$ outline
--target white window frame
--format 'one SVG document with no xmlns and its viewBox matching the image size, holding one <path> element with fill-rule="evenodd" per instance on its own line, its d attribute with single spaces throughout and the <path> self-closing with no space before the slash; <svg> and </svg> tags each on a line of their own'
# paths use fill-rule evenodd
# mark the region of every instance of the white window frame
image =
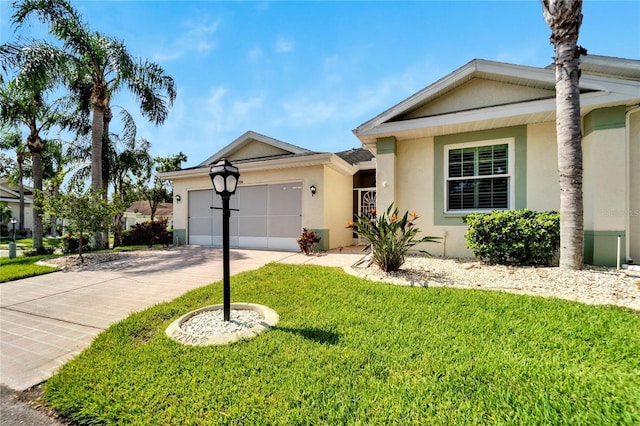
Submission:
<svg viewBox="0 0 640 426">
<path fill-rule="evenodd" d="M 513 209 L 515 205 L 515 175 L 514 171 L 515 165 L 515 138 L 503 138 L 499 139 L 487 140 L 445 145 L 444 150 L 444 172 L 445 176 L 444 183 L 444 206 L 445 214 L 452 214 L 461 215 L 479 212 L 490 212 L 496 210 L 506 210 Z M 482 179 L 500 177 L 508 177 L 508 202 L 506 208 L 476 209 L 459 209 L 451 210 L 448 208 L 449 202 L 448 184 L 450 180 L 457 180 L 462 178 L 451 178 L 449 175 L 449 151 L 456 149 L 498 145 L 505 145 L 509 146 L 507 148 L 508 155 L 507 162 L 507 174 L 482 176 Z"/>
</svg>

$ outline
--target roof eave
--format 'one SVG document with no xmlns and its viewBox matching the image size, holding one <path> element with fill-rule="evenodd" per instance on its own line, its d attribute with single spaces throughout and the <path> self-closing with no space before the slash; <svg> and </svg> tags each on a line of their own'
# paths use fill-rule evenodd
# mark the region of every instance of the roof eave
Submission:
<svg viewBox="0 0 640 426">
<path fill-rule="evenodd" d="M 555 113 L 556 109 L 555 99 L 542 100 L 484 108 L 441 115 L 380 124 L 374 128 L 357 136 L 362 142 L 364 146 L 375 154 L 377 137 L 394 136 L 400 139 L 405 138 L 415 137 L 416 132 L 421 132 L 420 136 L 434 136 L 451 133 L 451 129 L 455 127 L 455 133 L 486 129 L 496 127 L 502 127 L 555 120 Z M 595 108 L 624 104 L 631 105 L 640 102 L 640 92 L 630 97 L 630 92 L 625 90 L 626 93 L 605 91 L 581 94 L 581 110 L 583 116 Z M 496 126 L 495 123 L 500 120 L 504 125 Z"/>
<path fill-rule="evenodd" d="M 291 157 L 252 161 L 243 163 L 234 163 L 239 169 L 241 174 L 244 172 L 254 172 L 294 168 L 302 168 L 316 166 L 327 166 L 343 174 L 352 175 L 356 173 L 358 168 L 348 163 L 336 155 L 331 153 L 320 153 L 301 156 L 295 156 Z M 158 173 L 160 178 L 166 180 L 173 180 L 197 177 L 208 176 L 209 171 L 209 167 L 202 167 L 198 168 L 170 172 Z"/>
</svg>

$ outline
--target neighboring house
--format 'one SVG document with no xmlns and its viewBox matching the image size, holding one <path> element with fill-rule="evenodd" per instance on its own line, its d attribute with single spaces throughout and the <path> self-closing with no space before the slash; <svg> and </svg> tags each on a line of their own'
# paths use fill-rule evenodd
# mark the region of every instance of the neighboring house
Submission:
<svg viewBox="0 0 640 426">
<path fill-rule="evenodd" d="M 222 246 L 222 220 L 220 211 L 211 207 L 221 207 L 221 198 L 214 193 L 209 173 L 210 167 L 224 157 L 240 169 L 240 179 L 237 191 L 230 200 L 232 211 L 230 230 L 232 247 L 287 250 L 299 250 L 297 241 L 304 228 L 314 231 L 322 238 L 318 248 L 324 250 L 353 244 L 353 234 L 346 226 L 358 207 L 375 197 L 375 162 L 371 153 L 361 149 L 347 151 L 335 154 L 315 152 L 253 132 L 248 131 L 196 167 L 160 174 L 161 178 L 174 181 L 174 244 Z"/>
<path fill-rule="evenodd" d="M 555 117 L 555 73 L 553 67 L 540 68 L 481 60 L 474 60 L 356 128 L 354 132 L 366 148 L 377 156 L 377 205 L 380 212 L 393 202 L 402 210 L 415 211 L 421 216 L 417 225 L 427 235 L 443 237 L 442 244 L 430 244 L 425 248 L 434 255 L 471 256 L 465 244 L 466 227 L 461 219 L 468 213 L 506 209 L 559 210 L 559 193 Z M 581 61 L 580 98 L 583 123 L 585 262 L 597 265 L 615 265 L 618 235 L 622 242 L 622 260 L 629 257 L 640 263 L 640 61 L 600 56 L 582 56 Z"/>
<path fill-rule="evenodd" d="M 20 205 L 19 186 L 11 184 L 7 179 L 2 179 L 0 182 L 0 203 L 6 204 L 11 210 L 13 215 L 19 223 Z M 31 230 L 33 227 L 33 189 L 27 186 L 24 186 L 24 229 Z M 11 231 L 11 225 L 7 228 Z M 18 225 L 16 225 L 16 230 L 18 229 Z"/>
<path fill-rule="evenodd" d="M 126 210 L 123 218 L 124 222 L 124 230 L 128 230 L 133 225 L 151 220 L 151 207 L 149 201 L 144 200 L 135 202 L 128 208 Z M 173 203 L 159 203 L 156 210 L 154 219 L 167 218 L 167 227 L 172 228 L 173 210 Z"/>
</svg>

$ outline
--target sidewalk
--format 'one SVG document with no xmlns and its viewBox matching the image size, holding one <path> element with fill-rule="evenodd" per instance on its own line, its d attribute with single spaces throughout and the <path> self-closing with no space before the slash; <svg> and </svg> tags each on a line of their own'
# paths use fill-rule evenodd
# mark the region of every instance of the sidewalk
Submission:
<svg viewBox="0 0 640 426">
<path fill-rule="evenodd" d="M 139 253 L 127 258 L 95 265 L 77 271 L 61 272 L 0 284 L 0 383 L 16 391 L 25 390 L 47 379 L 62 365 L 88 347 L 95 336 L 112 324 L 126 317 L 131 313 L 165 301 L 171 300 L 190 290 L 222 279 L 222 250 L 208 247 L 185 246 L 177 248 Z M 344 254 L 326 253 L 308 256 L 298 253 L 249 250 L 231 250 L 231 274 L 257 269 L 269 262 L 293 264 L 310 264 L 339 267 L 351 265 L 363 256 L 360 251 L 346 250 Z"/>
</svg>

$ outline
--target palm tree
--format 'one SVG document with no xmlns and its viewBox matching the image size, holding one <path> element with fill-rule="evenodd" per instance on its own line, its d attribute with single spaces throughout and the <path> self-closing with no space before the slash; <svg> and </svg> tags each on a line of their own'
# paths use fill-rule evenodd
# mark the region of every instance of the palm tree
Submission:
<svg viewBox="0 0 640 426">
<path fill-rule="evenodd" d="M 109 133 L 108 127 L 111 118 L 110 103 L 112 97 L 125 85 L 140 103 L 142 114 L 156 124 L 163 124 L 176 95 L 176 91 L 173 80 L 158 64 L 133 58 L 121 41 L 90 31 L 74 8 L 65 0 L 23 0 L 15 3 L 16 11 L 13 16 L 13 22 L 18 25 L 22 25 L 29 15 L 34 14 L 42 22 L 49 23 L 51 34 L 64 42 L 64 48 L 74 57 L 72 62 L 73 78 L 68 83 L 72 90 L 82 90 L 89 99 L 92 109 L 92 186 L 96 191 L 103 186 L 102 155 L 103 137 Z M 90 93 L 86 90 L 91 86 Z"/>
<path fill-rule="evenodd" d="M 582 184 L 583 170 L 579 80 L 580 74 L 580 57 L 581 49 L 577 44 L 579 32 L 582 21 L 582 0 L 542 0 L 543 15 L 552 32 L 550 40 L 554 46 L 555 54 L 554 60 L 556 80 L 556 122 L 560 192 L 560 231 L 561 237 L 560 268 L 577 270 L 582 268 L 584 230 L 583 219 L 583 199 Z"/>
<path fill-rule="evenodd" d="M 144 139 L 137 139 L 135 122 L 131 116 L 126 110 L 122 109 L 119 115 L 123 124 L 123 130 L 122 135 L 110 134 L 109 153 L 106 157 L 110 168 L 109 172 L 113 189 L 113 199 L 115 215 L 114 220 L 114 247 L 122 245 L 122 230 L 124 213 L 131 204 L 139 199 L 138 188 L 141 182 L 150 172 L 153 160 L 150 154 L 151 143 Z"/>
<path fill-rule="evenodd" d="M 27 59 L 23 64 L 28 66 L 21 68 L 16 78 L 2 85 L 0 91 L 0 125 L 7 126 L 25 126 L 29 132 L 27 136 L 26 145 L 31 155 L 33 175 L 33 186 L 36 193 L 41 193 L 43 188 L 43 173 L 42 152 L 45 147 L 45 139 L 41 136 L 60 123 L 59 114 L 54 103 L 48 103 L 45 94 L 52 88 L 55 80 L 50 76 L 38 73 L 27 74 L 26 70 L 31 70 L 30 66 L 32 62 Z M 33 248 L 39 251 L 43 249 L 43 234 L 42 213 L 40 202 L 36 199 L 34 203 L 33 216 Z"/>
<path fill-rule="evenodd" d="M 91 184 L 95 192 L 108 187 L 108 166 L 103 171 L 103 151 L 104 141 L 108 138 L 111 115 L 110 105 L 112 96 L 126 86 L 139 102 L 142 114 L 157 125 L 161 124 L 165 121 L 170 107 L 175 99 L 176 91 L 173 78 L 165 74 L 164 70 L 157 64 L 132 57 L 122 42 L 90 30 L 67 0 L 24 0 L 14 3 L 16 10 L 12 19 L 15 24 L 19 26 L 23 24 L 29 15 L 34 15 L 42 22 L 50 24 L 50 33 L 64 43 L 64 48 L 71 56 L 69 67 L 71 77 L 68 82 L 70 88 L 88 99 L 92 109 L 91 138 Z M 98 245 L 104 245 L 107 241 L 100 241 L 100 237 L 96 235 Z"/>
<path fill-rule="evenodd" d="M 29 157 L 29 152 L 26 146 L 23 142 L 21 132 L 18 130 L 0 133 L 0 150 L 9 150 L 14 152 L 16 156 L 16 172 L 14 176 L 12 173 L 11 181 L 18 186 L 19 196 L 19 218 L 18 229 L 23 231 L 24 227 L 25 206 L 24 199 L 24 171 L 25 163 Z"/>
<path fill-rule="evenodd" d="M 43 154 L 43 177 L 46 182 L 46 188 L 47 194 L 55 198 L 60 195 L 60 190 L 68 173 L 72 170 L 76 162 L 69 148 L 65 149 L 65 142 L 60 139 L 47 140 Z M 50 235 L 54 237 L 58 236 L 57 229 L 57 216 L 51 216 L 50 228 Z"/>
</svg>

